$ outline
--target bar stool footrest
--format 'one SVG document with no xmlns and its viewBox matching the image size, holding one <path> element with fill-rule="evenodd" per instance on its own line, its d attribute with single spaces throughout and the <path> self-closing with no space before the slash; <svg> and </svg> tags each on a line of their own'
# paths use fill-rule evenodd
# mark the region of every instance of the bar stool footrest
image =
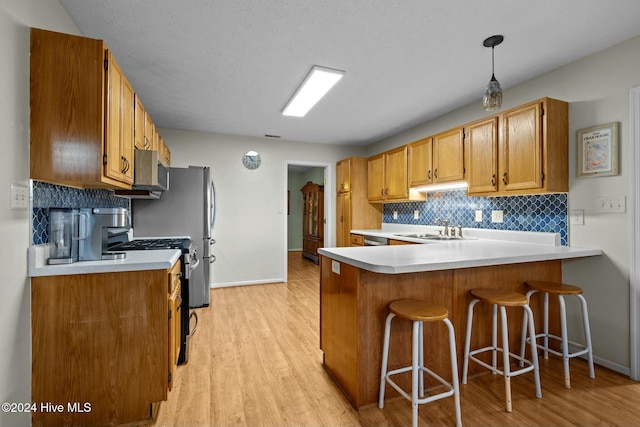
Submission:
<svg viewBox="0 0 640 427">
<path fill-rule="evenodd" d="M 423 398 L 417 400 L 418 405 L 449 397 L 454 395 L 454 389 L 453 385 L 445 380 L 436 373 L 425 367 L 419 367 L 419 370 L 427 374 L 439 382 L 448 389 L 447 391 Z M 411 371 L 413 366 L 407 366 L 409 367 L 400 368 L 390 371 L 388 371 L 385 380 L 389 384 L 404 397 L 411 402 L 413 397 L 410 395 L 392 380 L 390 376 Z"/>
<path fill-rule="evenodd" d="M 504 375 L 504 371 L 485 362 L 475 357 L 476 354 L 478 354 L 490 351 L 497 351 L 502 353 L 505 351 L 500 347 L 496 347 L 491 346 L 482 348 L 469 352 L 469 359 L 475 362 L 488 369 L 495 374 Z M 509 374 L 512 377 L 520 375 L 534 370 L 535 366 L 530 360 L 523 358 L 516 354 L 509 352 L 509 356 L 514 359 L 518 360 L 520 365 L 525 364 L 528 366 L 515 370 L 510 370 Z"/>
<path fill-rule="evenodd" d="M 568 358 L 572 358 L 583 355 L 588 353 L 588 348 L 584 345 L 580 343 L 568 340 L 567 342 L 575 347 L 578 347 L 579 349 L 573 352 L 569 352 L 567 355 Z M 563 357 L 563 353 L 542 344 L 537 343 L 537 347 L 538 351 L 546 351 L 557 356 Z M 558 336 L 551 334 L 546 335 L 549 339 L 553 339 L 561 343 L 562 342 L 562 338 Z M 536 335 L 536 340 L 546 337 L 544 333 Z M 531 340 L 528 336 L 525 341 L 528 345 Z"/>
</svg>

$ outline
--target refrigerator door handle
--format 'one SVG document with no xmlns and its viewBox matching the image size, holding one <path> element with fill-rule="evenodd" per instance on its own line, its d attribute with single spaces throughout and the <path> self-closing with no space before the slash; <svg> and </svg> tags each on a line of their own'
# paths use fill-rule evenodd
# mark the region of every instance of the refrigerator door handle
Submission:
<svg viewBox="0 0 640 427">
<path fill-rule="evenodd" d="M 209 258 L 209 262 L 210 264 L 216 261 L 216 257 L 213 255 L 212 254 Z"/>
</svg>

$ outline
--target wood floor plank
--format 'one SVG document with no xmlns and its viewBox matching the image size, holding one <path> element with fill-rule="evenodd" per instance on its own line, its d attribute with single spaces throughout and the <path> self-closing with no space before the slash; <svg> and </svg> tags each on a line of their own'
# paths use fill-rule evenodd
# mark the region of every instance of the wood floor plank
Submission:
<svg viewBox="0 0 640 427">
<path fill-rule="evenodd" d="M 355 411 L 322 366 L 322 353 L 319 348 L 319 267 L 302 258 L 300 252 L 290 252 L 288 282 L 212 289 L 210 307 L 196 310 L 200 319 L 198 329 L 190 344 L 189 363 L 178 367 L 169 399 L 161 405 L 154 426 L 403 426 L 411 424 L 411 404 L 400 397 L 386 400 L 384 410 L 372 405 Z M 571 360 L 571 389 L 564 389 L 561 359 L 540 360 L 543 399 L 536 398 L 532 374 L 526 374 L 512 378 L 513 413 L 504 411 L 504 383 L 502 377 L 486 374 L 470 377 L 467 385 L 461 386 L 462 425 L 485 426 L 625 426 L 640 425 L 640 383 L 597 366 L 595 379 L 589 379 L 586 361 Z M 453 398 L 419 406 L 420 426 L 435 426 L 455 424 Z"/>
</svg>

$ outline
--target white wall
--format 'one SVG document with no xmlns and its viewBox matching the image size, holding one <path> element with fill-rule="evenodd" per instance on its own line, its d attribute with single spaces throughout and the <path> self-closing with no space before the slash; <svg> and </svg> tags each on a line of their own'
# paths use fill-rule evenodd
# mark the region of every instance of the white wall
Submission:
<svg viewBox="0 0 640 427">
<path fill-rule="evenodd" d="M 216 187 L 218 207 L 216 225 L 213 235 L 216 241 L 214 253 L 217 259 L 213 267 L 212 286 L 260 283 L 284 280 L 285 274 L 283 258 L 287 250 L 286 224 L 287 163 L 331 163 L 332 182 L 335 182 L 335 162 L 351 155 L 363 155 L 363 148 L 297 142 L 259 138 L 165 129 L 160 129 L 161 134 L 171 150 L 173 166 L 184 167 L 189 165 L 210 166 Z M 262 165 L 256 170 L 246 170 L 241 163 L 242 155 L 251 149 L 261 153 Z M 335 221 L 327 221 L 325 232 L 334 241 Z M 335 188 L 329 188 L 329 200 L 335 201 Z"/>
<path fill-rule="evenodd" d="M 627 372 L 629 366 L 629 214 L 595 214 L 595 197 L 607 195 L 623 195 L 629 198 L 628 179 L 628 90 L 640 84 L 640 36 L 518 86 L 504 91 L 503 109 L 507 109 L 541 97 L 549 96 L 569 102 L 569 167 L 569 209 L 585 209 L 585 226 L 569 225 L 570 246 L 599 247 L 606 253 L 601 257 L 565 262 L 563 272 L 564 281 L 582 286 L 589 304 L 594 352 L 600 358 L 599 362 L 622 372 Z M 620 122 L 620 176 L 576 179 L 576 130 L 610 122 Z M 394 136 L 369 147 L 366 155 L 372 155 L 441 131 L 490 115 L 481 108 L 481 95 L 483 88 L 478 89 L 478 101 L 468 106 Z M 575 304 L 569 304 L 570 321 L 579 326 Z M 573 332 L 573 340 L 582 341 L 582 334 Z"/>
<path fill-rule="evenodd" d="M 0 258 L 0 271 L 4 272 L 0 283 L 0 292 L 3 302 L 3 308 L 0 312 L 0 396 L 0 402 L 29 402 L 31 397 L 30 308 L 30 282 L 27 276 L 27 251 L 30 241 L 30 213 L 26 210 L 10 211 L 8 202 L 11 182 L 27 182 L 29 175 L 29 61 L 30 40 L 29 26 L 76 34 L 80 33 L 57 1 L 37 0 L 1 0 L 0 5 L 0 56 L 2 63 L 0 71 L 0 144 L 2 151 L 0 158 L 0 210 L 0 242 L 3 247 Z M 30 415 L 0 412 L 0 426 L 30 425 Z"/>
</svg>

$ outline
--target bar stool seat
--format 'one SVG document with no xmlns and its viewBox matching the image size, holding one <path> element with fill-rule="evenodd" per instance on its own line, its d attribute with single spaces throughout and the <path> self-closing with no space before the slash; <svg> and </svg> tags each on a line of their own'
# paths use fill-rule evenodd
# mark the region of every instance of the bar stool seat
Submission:
<svg viewBox="0 0 640 427">
<path fill-rule="evenodd" d="M 535 337 L 535 330 L 533 320 L 533 315 L 529 306 L 526 296 L 520 293 L 506 290 L 478 288 L 470 291 L 473 300 L 469 303 L 465 344 L 462 384 L 466 384 L 468 371 L 469 359 L 488 369 L 495 374 L 503 375 L 505 383 L 505 400 L 507 412 L 512 412 L 511 391 L 511 377 L 532 371 L 534 375 L 536 391 L 536 397 L 542 398 L 536 344 L 536 339 L 530 340 L 532 357 L 530 361 L 509 351 L 509 346 L 506 307 L 522 307 L 525 313 L 529 314 L 526 323 L 530 337 Z M 492 304 L 492 341 L 491 345 L 471 351 L 470 346 L 473 320 L 474 306 L 480 302 Z M 502 347 L 497 346 L 497 318 L 498 306 L 500 310 L 502 339 Z M 488 351 L 492 351 L 492 363 L 490 365 L 474 356 Z M 523 367 L 512 372 L 510 365 L 511 357 L 521 362 Z M 501 371 L 497 365 L 497 352 L 501 352 L 503 356 L 503 365 Z"/>
<path fill-rule="evenodd" d="M 543 337 L 543 345 L 538 344 L 538 348 L 544 350 L 544 358 L 548 359 L 548 352 L 563 358 L 565 387 L 570 389 L 570 380 L 569 359 L 586 354 L 588 361 L 590 378 L 595 378 L 587 304 L 583 294 L 582 288 L 573 285 L 555 282 L 543 281 L 529 281 L 525 283 L 530 289 L 526 295 L 528 302 L 534 293 L 539 292 L 544 294 L 543 327 L 543 332 L 536 335 L 536 340 Z M 585 338 L 585 345 L 575 342 L 568 339 L 567 331 L 566 310 L 564 296 L 575 296 L 580 300 Z M 554 335 L 549 333 L 549 294 L 558 296 L 560 316 L 561 336 Z M 559 341 L 561 345 L 561 352 L 549 347 L 549 338 Z M 521 347 L 521 357 L 525 357 L 526 343 L 531 340 L 523 336 Z M 569 344 L 578 349 L 570 353 Z M 524 313 L 524 321 L 526 322 L 528 313 Z"/>
<path fill-rule="evenodd" d="M 455 401 L 456 425 L 461 427 L 461 416 L 456 351 L 454 328 L 448 317 L 448 311 L 446 307 L 417 300 L 406 299 L 392 302 L 389 306 L 390 314 L 386 317 L 381 372 L 381 377 L 378 406 L 383 409 L 384 403 L 385 386 L 387 382 L 404 397 L 412 402 L 412 426 L 417 427 L 418 423 L 418 405 L 427 403 L 447 397 L 453 396 Z M 443 321 L 449 330 L 450 353 L 452 373 L 452 383 L 448 382 L 432 371 L 424 366 L 424 357 L 423 326 L 424 322 L 436 322 Z M 413 321 L 412 338 L 412 365 L 387 372 L 391 322 L 395 316 Z M 426 373 L 441 383 L 447 389 L 443 392 L 424 398 L 424 373 Z M 394 382 L 390 376 L 412 371 L 412 389 L 410 395 Z"/>
</svg>

